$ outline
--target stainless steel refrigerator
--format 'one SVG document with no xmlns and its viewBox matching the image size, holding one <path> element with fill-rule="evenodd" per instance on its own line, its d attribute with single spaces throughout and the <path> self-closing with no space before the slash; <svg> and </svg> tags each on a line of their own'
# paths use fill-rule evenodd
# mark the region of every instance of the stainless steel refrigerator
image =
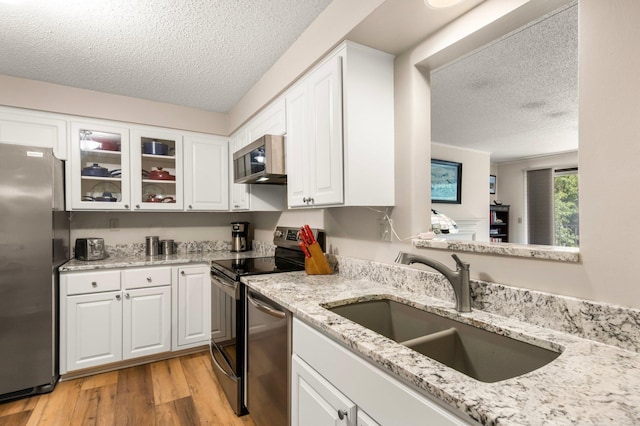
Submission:
<svg viewBox="0 0 640 426">
<path fill-rule="evenodd" d="M 69 216 L 64 210 L 64 163 L 54 157 L 51 149 L 5 144 L 0 144 L 0 402 L 29 395 L 50 392 L 58 382 L 58 267 L 69 259 Z"/>
</svg>

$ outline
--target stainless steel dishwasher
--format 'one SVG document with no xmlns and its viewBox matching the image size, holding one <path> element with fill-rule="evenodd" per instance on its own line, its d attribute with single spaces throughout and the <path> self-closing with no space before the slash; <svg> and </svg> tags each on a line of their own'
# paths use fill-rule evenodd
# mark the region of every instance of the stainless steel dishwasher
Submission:
<svg viewBox="0 0 640 426">
<path fill-rule="evenodd" d="M 290 408 L 289 403 L 291 344 L 291 313 L 266 297 L 252 290 L 247 290 L 247 332 L 245 377 L 246 389 L 246 406 L 255 424 L 259 426 L 280 426 L 289 424 Z"/>
</svg>

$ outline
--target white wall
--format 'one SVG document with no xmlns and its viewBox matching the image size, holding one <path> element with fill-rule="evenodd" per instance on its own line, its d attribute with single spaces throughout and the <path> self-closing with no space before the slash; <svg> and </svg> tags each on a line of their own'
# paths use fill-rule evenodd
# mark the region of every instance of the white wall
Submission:
<svg viewBox="0 0 640 426">
<path fill-rule="evenodd" d="M 94 91 L 38 81 L 0 75 L 0 105 L 89 117 L 109 119 L 120 121 L 142 124 L 221 135 L 228 135 L 228 115 L 180 106 Z"/>
<path fill-rule="evenodd" d="M 147 213 L 135 212 L 73 212 L 71 219 L 71 241 L 81 237 L 103 237 L 106 245 L 144 243 L 146 236 L 155 235 L 163 239 L 173 239 L 177 242 L 194 241 L 231 241 L 231 230 L 230 223 L 234 221 L 250 221 L 251 217 L 250 213 L 198 213 L 194 212 L 182 213 L 165 213 L 151 212 Z M 118 220 L 118 229 L 110 229 L 111 219 Z"/>
<path fill-rule="evenodd" d="M 516 243 L 526 243 L 526 235 L 525 194 L 525 175 L 526 171 L 544 168 L 553 168 L 578 167 L 578 152 L 572 152 L 558 155 L 539 157 L 518 161 L 501 163 L 496 165 L 497 175 L 497 192 L 495 198 L 511 206 L 510 211 L 510 241 Z"/>
</svg>

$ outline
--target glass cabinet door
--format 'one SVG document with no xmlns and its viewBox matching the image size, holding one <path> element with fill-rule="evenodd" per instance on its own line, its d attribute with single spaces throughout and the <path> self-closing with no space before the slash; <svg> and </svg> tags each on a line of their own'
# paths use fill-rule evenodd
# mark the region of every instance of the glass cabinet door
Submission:
<svg viewBox="0 0 640 426">
<path fill-rule="evenodd" d="M 128 129 L 88 123 L 72 123 L 72 145 L 70 174 L 71 190 L 69 199 L 72 209 L 99 210 L 126 210 L 130 208 L 129 185 L 129 148 Z"/>
<path fill-rule="evenodd" d="M 132 204 L 134 210 L 182 210 L 184 205 L 183 194 L 182 149 L 182 138 L 180 134 L 163 133 L 152 130 L 137 129 L 132 131 L 131 169 L 132 173 Z"/>
</svg>

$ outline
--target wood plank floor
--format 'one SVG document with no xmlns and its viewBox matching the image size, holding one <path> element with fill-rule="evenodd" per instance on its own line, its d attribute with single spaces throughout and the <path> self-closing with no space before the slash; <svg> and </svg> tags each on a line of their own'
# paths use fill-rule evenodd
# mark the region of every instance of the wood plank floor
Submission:
<svg viewBox="0 0 640 426">
<path fill-rule="evenodd" d="M 238 417 L 233 413 L 213 372 L 208 351 L 177 358 L 100 374 L 83 378 L 60 382 L 52 393 L 0 404 L 0 426 L 36 425 L 41 426 L 84 425 L 127 425 L 136 426 L 159 425 L 194 425 L 255 426 L 249 415 Z"/>
</svg>

